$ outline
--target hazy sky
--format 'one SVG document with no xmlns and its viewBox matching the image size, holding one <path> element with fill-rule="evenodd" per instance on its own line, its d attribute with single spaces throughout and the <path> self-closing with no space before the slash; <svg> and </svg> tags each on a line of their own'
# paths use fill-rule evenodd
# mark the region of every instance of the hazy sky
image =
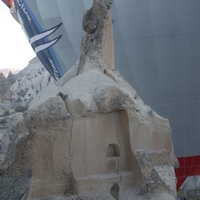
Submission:
<svg viewBox="0 0 200 200">
<path fill-rule="evenodd" d="M 34 52 L 29 44 L 27 39 L 20 25 L 14 19 L 11 15 L 9 10 L 6 6 L 1 0 L 0 3 L 0 69 L 7 68 L 13 68 L 22 69 L 27 66 L 29 60 L 36 56 Z"/>
</svg>

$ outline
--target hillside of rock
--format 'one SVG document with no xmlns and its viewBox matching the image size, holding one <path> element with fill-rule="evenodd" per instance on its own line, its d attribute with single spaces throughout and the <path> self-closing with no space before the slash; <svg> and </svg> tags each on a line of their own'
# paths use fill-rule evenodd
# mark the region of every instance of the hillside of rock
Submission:
<svg viewBox="0 0 200 200">
<path fill-rule="evenodd" d="M 8 76 L 10 72 L 14 75 L 15 75 L 20 72 L 20 69 L 10 68 L 2 68 L 4 69 L 0 69 L 0 73 L 3 73 L 5 77 L 9 77 Z"/>
<path fill-rule="evenodd" d="M 28 66 L 21 71 L 16 75 L 17 79 L 15 83 L 10 87 L 11 95 L 11 99 L 15 101 L 25 102 L 26 103 L 30 103 L 31 100 L 35 98 L 35 97 L 41 90 L 45 90 L 45 88 L 52 84 L 56 84 L 54 80 L 47 71 L 39 60 L 38 58 L 34 58 L 29 62 Z"/>
<path fill-rule="evenodd" d="M 6 78 L 3 73 L 0 73 L 0 99 L 3 100 L 7 100 L 11 98 L 10 88 L 11 86 L 15 81 L 16 80 L 14 76 L 10 71 L 7 78 Z"/>
<path fill-rule="evenodd" d="M 24 103 L 30 103 L 31 100 L 42 90 L 46 87 L 52 84 L 55 84 L 55 82 L 44 67 L 37 57 L 36 57 L 31 60 L 30 60 L 28 65 L 22 70 L 18 73 L 13 75 L 11 71 L 6 78 L 2 71 L 2 73 L 0 73 L 0 99 L 5 99 L 10 100 L 15 102 L 16 101 Z"/>
</svg>

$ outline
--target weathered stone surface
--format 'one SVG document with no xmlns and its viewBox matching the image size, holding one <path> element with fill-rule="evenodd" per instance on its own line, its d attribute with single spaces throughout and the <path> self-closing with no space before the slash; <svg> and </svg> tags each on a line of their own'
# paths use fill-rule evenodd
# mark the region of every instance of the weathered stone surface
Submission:
<svg viewBox="0 0 200 200">
<path fill-rule="evenodd" d="M 91 9 L 86 11 L 83 18 L 83 28 L 86 32 L 86 35 L 82 38 L 81 53 L 79 67 L 79 74 L 86 70 L 96 68 L 102 69 L 104 68 L 111 69 L 115 69 L 114 60 L 114 51 L 112 21 L 109 10 L 114 0 L 95 0 Z"/>
<path fill-rule="evenodd" d="M 57 87 L 57 91 L 52 94 L 58 96 L 51 97 L 52 93 L 48 96 L 44 96 L 46 100 L 38 105 L 37 102 L 41 102 L 40 97 L 30 105 L 30 109 L 24 114 L 24 119 L 13 129 L 15 133 L 24 133 L 23 140 L 29 145 L 23 145 L 18 144 L 13 151 L 22 157 L 9 157 L 12 163 L 11 168 L 13 173 L 22 172 L 22 175 L 26 174 L 24 167 L 30 169 L 32 177 L 31 185 L 29 193 L 29 198 L 35 198 L 67 193 L 74 193 L 78 195 L 87 195 L 97 192 L 104 194 L 110 193 L 113 183 L 118 183 L 120 190 L 119 199 L 125 199 L 127 195 L 128 187 L 132 187 L 132 196 L 140 193 L 143 197 L 149 193 L 161 193 L 167 190 L 170 195 L 175 195 L 175 178 L 173 168 L 173 148 L 171 140 L 170 129 L 168 121 L 160 117 L 156 113 L 143 103 L 137 94 L 119 74 L 116 70 L 110 70 L 109 72 L 114 79 L 109 77 L 100 70 L 91 69 L 68 81 L 65 85 Z M 108 148 L 112 149 L 113 154 L 106 153 Z M 26 150 L 20 151 L 22 145 L 25 149 Z M 20 163 L 24 163 L 21 167 L 17 167 Z"/>
<path fill-rule="evenodd" d="M 41 90 L 43 90 L 50 85 L 55 85 L 55 81 L 54 80 L 47 71 L 39 60 L 38 58 L 33 58 L 29 63 L 27 67 L 20 72 L 17 76 L 18 77 L 15 83 L 10 87 L 11 95 L 11 99 L 15 101 L 19 101 L 24 103 L 30 103 L 36 96 Z"/>
<path fill-rule="evenodd" d="M 5 100 L 7 99 L 8 101 L 11 97 L 10 90 L 11 85 L 15 82 L 15 78 L 11 72 L 9 72 L 9 74 L 7 78 L 5 77 L 3 73 L 0 73 L 0 99 Z"/>
<path fill-rule="evenodd" d="M 28 195 L 28 190 L 29 192 L 31 178 L 29 177 L 12 177 L 0 176 L 0 199 L 5 200 L 9 199 L 10 200 L 18 200 L 27 199 Z"/>
<path fill-rule="evenodd" d="M 168 120 L 159 116 L 149 107 L 145 105 L 136 92 L 121 76 L 117 70 L 115 70 L 112 62 L 113 58 L 111 52 L 111 60 L 107 62 L 105 58 L 107 48 L 105 44 L 107 28 L 110 21 L 109 10 L 112 1 L 100 0 L 95 0 L 92 9 L 86 12 L 84 19 L 84 26 L 88 26 L 86 36 L 83 40 L 80 61 L 70 71 L 58 84 L 48 88 L 45 93 L 40 93 L 30 105 L 29 110 L 24 113 L 23 117 L 13 129 L 14 134 L 18 136 L 10 147 L 5 160 L 1 168 L 1 177 L 10 176 L 31 178 L 31 183 L 28 193 L 28 199 L 96 199 L 145 200 L 150 199 L 158 200 L 175 199 L 176 190 L 175 184 L 173 147 L 171 137 L 171 131 Z"/>
<path fill-rule="evenodd" d="M 200 198 L 200 176 L 190 176 L 192 177 L 188 177 L 185 181 L 181 187 L 179 191 L 179 196 L 184 196 L 188 198 L 188 199 L 195 200 L 199 200 Z"/>
</svg>

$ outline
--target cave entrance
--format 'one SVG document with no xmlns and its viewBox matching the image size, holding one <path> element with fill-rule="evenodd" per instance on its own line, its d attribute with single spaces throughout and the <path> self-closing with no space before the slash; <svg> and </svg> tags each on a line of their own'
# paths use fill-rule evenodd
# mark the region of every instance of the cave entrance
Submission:
<svg viewBox="0 0 200 200">
<path fill-rule="evenodd" d="M 110 193 L 115 200 L 119 200 L 119 192 L 120 188 L 118 184 L 117 183 L 115 184 L 111 187 Z"/>
</svg>

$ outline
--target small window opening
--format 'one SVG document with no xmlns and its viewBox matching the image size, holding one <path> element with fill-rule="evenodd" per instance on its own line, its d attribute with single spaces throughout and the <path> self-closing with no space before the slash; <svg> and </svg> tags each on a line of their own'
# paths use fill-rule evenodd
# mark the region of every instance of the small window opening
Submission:
<svg viewBox="0 0 200 200">
<path fill-rule="evenodd" d="M 107 146 L 106 155 L 107 159 L 109 157 L 113 157 L 118 156 L 119 158 L 120 154 L 119 148 L 117 144 L 109 144 L 108 148 Z"/>
<path fill-rule="evenodd" d="M 110 193 L 115 200 L 119 200 L 119 191 L 120 189 L 118 184 L 117 183 L 115 184 L 111 187 Z"/>
</svg>

